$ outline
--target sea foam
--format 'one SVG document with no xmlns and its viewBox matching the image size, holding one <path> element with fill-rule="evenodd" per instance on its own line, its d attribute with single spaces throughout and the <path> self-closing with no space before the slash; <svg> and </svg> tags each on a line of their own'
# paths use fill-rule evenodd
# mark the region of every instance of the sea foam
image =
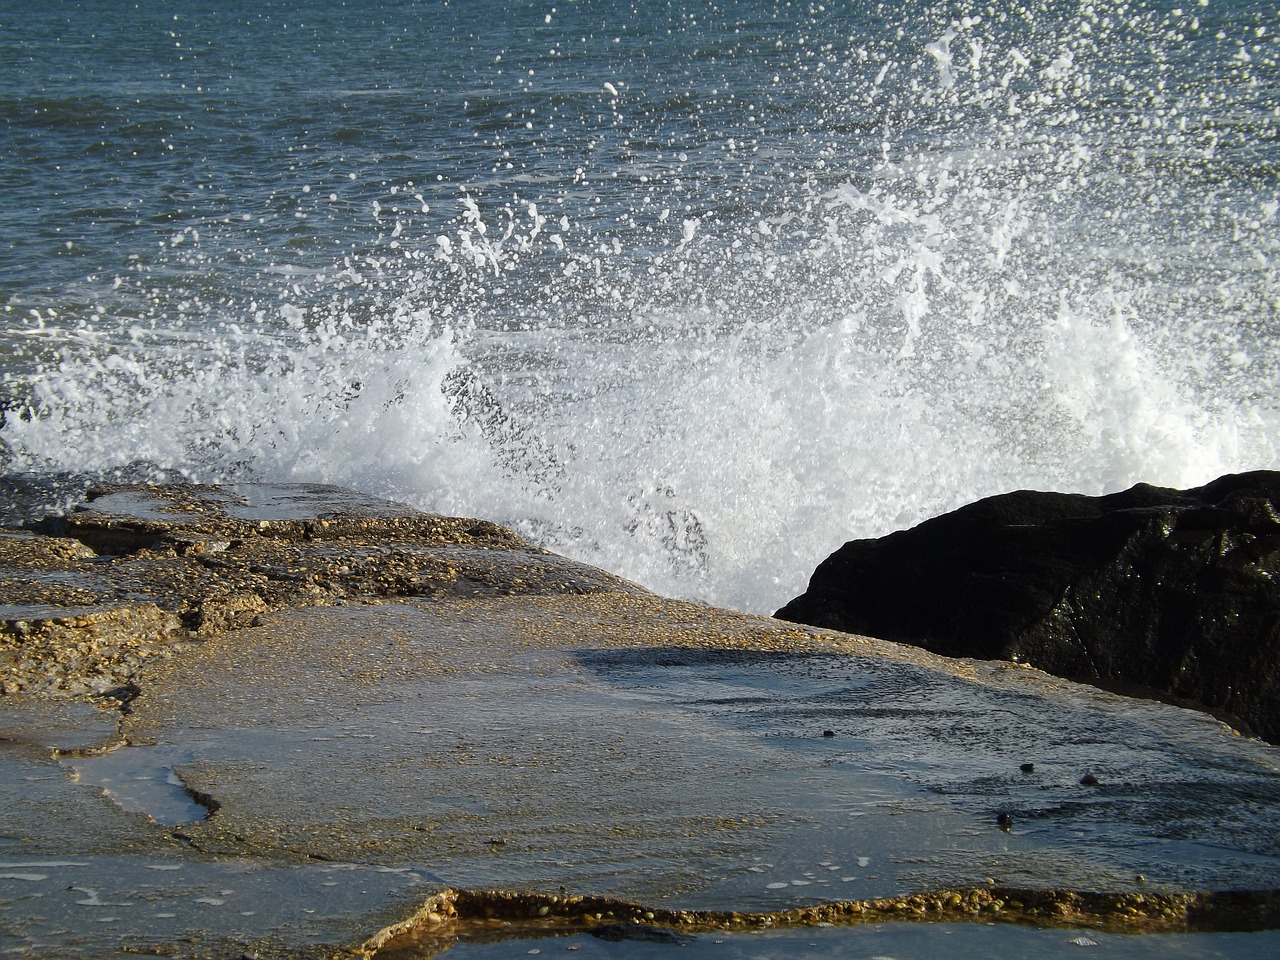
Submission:
<svg viewBox="0 0 1280 960">
<path fill-rule="evenodd" d="M 27 344 L 5 379 L 11 409 L 0 437 L 10 471 L 105 473 L 131 463 L 137 475 L 337 482 L 435 511 L 492 517 L 544 544 L 669 593 L 766 613 L 801 591 L 814 565 L 846 539 L 881 535 L 986 495 L 1026 487 L 1101 493 L 1141 481 L 1189 487 L 1227 471 L 1280 467 L 1278 209 L 1274 180 L 1260 175 L 1253 137 L 1276 126 L 1260 96 L 1276 76 L 1276 41 L 1244 14 L 1211 7 L 1167 15 L 1103 2 L 1064 20 L 1022 12 L 955 18 L 943 7 L 882 37 L 847 37 L 816 56 L 798 46 L 788 80 L 774 63 L 766 87 L 808 97 L 808 130 L 748 141 L 737 129 L 683 136 L 644 156 L 625 135 L 667 110 L 704 109 L 649 85 L 590 82 L 562 101 L 593 138 L 572 173 L 522 172 L 508 143 L 488 183 L 360 182 L 302 187 L 275 202 L 345 242 L 341 255 L 292 259 L 280 247 L 252 249 L 254 223 L 231 217 L 175 238 L 122 273 L 75 324 L 7 313 Z M 560 162 L 571 148 L 525 131 L 527 149 Z"/>
</svg>

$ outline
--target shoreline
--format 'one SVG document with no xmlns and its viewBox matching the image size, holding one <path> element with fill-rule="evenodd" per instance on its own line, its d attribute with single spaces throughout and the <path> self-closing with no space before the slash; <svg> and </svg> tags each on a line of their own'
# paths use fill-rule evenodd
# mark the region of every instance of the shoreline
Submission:
<svg viewBox="0 0 1280 960">
<path fill-rule="evenodd" d="M 1123 698 L 1009 664 L 945 659 L 915 648 L 662 598 L 601 571 L 553 555 L 486 521 L 434 517 L 330 487 L 104 487 L 78 511 L 0 536 L 0 658 L 7 692 L 0 700 L 0 762 L 5 774 L 0 913 L 33 950 L 149 942 L 228 956 L 285 935 L 276 956 L 391 954 L 413 937 L 453 942 L 493 930 L 507 937 L 615 923 L 688 932 L 913 920 L 994 922 L 1133 932 L 1279 928 L 1280 852 L 1265 848 L 1280 814 L 1277 752 L 1198 714 Z M 196 803 L 186 821 L 168 824 L 112 800 L 113 784 L 166 781 Z M 173 946 L 172 923 L 193 925 L 200 946 Z M 54 882 L 66 895 L 11 898 L 7 890 L 38 892 Z M 1181 782 L 1199 781 L 1204 797 L 1189 807 Z"/>
</svg>

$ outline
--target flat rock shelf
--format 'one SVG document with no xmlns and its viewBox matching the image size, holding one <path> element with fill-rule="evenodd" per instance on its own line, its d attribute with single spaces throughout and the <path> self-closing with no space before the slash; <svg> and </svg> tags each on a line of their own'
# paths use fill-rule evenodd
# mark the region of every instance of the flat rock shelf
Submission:
<svg viewBox="0 0 1280 960">
<path fill-rule="evenodd" d="M 953 955 L 981 955 L 1039 936 L 1038 956 L 1112 938 L 1123 956 L 1266 956 L 1280 950 L 1280 752 L 1200 713 L 1107 693 L 1012 664 L 941 658 L 921 649 L 663 598 L 603 572 L 543 551 L 488 521 L 436 517 L 326 486 L 95 488 L 79 508 L 0 532 L 0 951 L 30 956 L 369 957 L 484 956 L 495 941 L 524 952 L 563 947 L 586 955 L 639 956 L 663 941 L 706 956 L 738 956 L 767 942 L 788 955 L 839 956 L 854 937 L 874 953 L 926 954 L 944 934 Z"/>
</svg>

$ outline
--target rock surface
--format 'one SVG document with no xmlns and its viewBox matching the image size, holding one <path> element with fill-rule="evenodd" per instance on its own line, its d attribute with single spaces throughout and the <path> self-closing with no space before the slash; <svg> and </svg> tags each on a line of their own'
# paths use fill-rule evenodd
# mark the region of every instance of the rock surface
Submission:
<svg viewBox="0 0 1280 960">
<path fill-rule="evenodd" d="M 95 488 L 81 509 L 35 525 L 38 532 L 0 529 L 0 683 L 5 691 L 131 697 L 136 673 L 145 662 L 225 631 L 251 625 L 267 611 L 417 596 L 436 598 L 486 592 L 514 594 L 638 589 L 615 577 L 530 546 L 511 531 L 486 521 L 439 517 L 323 485 L 194 487 L 121 485 Z"/>
<path fill-rule="evenodd" d="M 1025 491 L 989 498 L 884 538 L 848 542 L 818 567 L 806 592 L 777 612 L 782 619 L 915 644 L 944 655 L 1019 661 L 1058 675 L 1114 686 L 1129 685 L 1210 709 L 1269 742 L 1280 742 L 1280 472 L 1257 472 L 1223 477 L 1201 488 L 1181 491 L 1143 485 L 1101 498 Z"/>
<path fill-rule="evenodd" d="M 664 599 L 602 572 L 544 552 L 491 523 L 434 517 L 327 487 L 106 488 L 66 517 L 5 534 L 0 575 L 0 791 L 0 950 L 35 956 L 308 957 L 433 956 L 460 939 L 612 929 L 619 923 L 689 932 L 905 919 L 1012 920 L 1129 930 L 1280 928 L 1280 757 L 1202 715 L 1105 693 L 1008 664 L 952 661 L 909 647 Z"/>
</svg>

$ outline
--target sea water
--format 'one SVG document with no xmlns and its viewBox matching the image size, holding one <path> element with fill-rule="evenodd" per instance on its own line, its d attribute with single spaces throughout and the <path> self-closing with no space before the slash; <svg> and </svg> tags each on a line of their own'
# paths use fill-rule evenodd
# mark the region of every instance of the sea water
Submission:
<svg viewBox="0 0 1280 960">
<path fill-rule="evenodd" d="M 1100 493 L 1139 482 L 1192 486 L 1229 471 L 1280 467 L 1280 181 L 1280 16 L 1271 0 L 1046 0 L 957 3 L 769 0 L 311 3 L 289 0 L 0 4 L 0 468 L 11 475 L 333 482 L 435 511 L 497 519 L 543 544 L 668 593 L 767 612 L 801 591 L 813 566 L 843 541 L 899 529 L 982 496 L 1025 487 Z"/>
</svg>

